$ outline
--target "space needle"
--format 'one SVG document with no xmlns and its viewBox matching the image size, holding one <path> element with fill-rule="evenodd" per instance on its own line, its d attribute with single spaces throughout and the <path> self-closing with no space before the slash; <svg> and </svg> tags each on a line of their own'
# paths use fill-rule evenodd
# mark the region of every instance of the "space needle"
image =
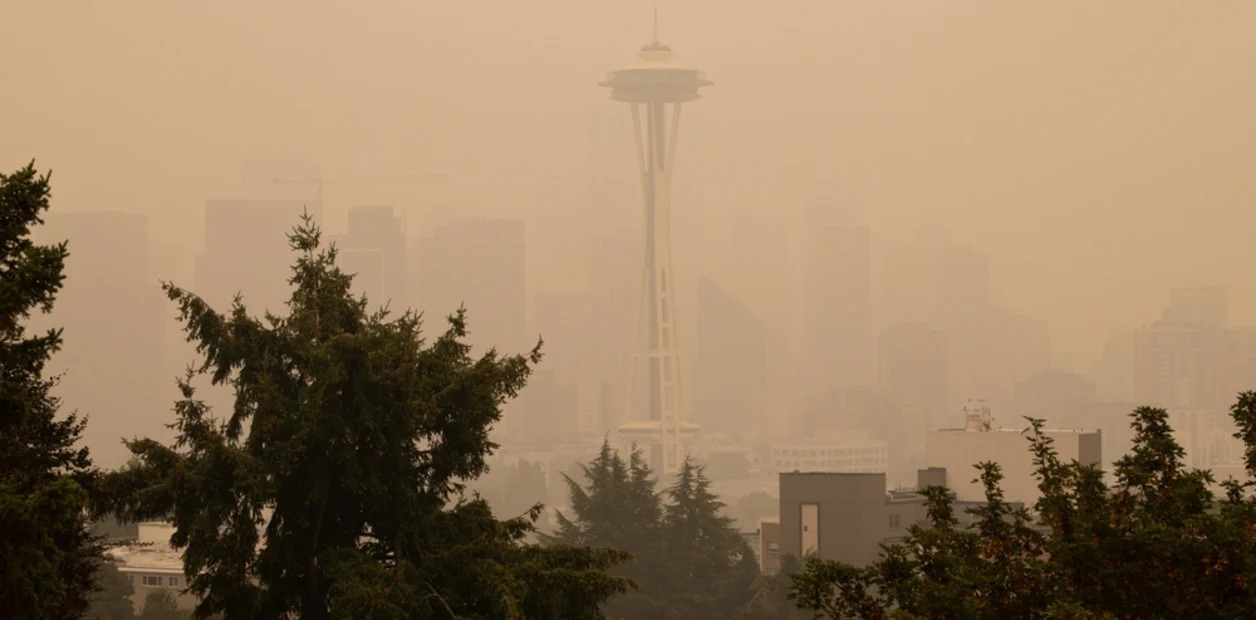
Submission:
<svg viewBox="0 0 1256 620">
<path fill-rule="evenodd" d="M 682 105 L 700 98 L 699 88 L 711 85 L 702 71 L 681 66 L 675 62 L 672 50 L 659 42 L 656 12 L 653 42 L 641 48 L 636 65 L 612 72 L 600 86 L 610 87 L 613 100 L 628 103 L 631 111 L 644 211 L 644 260 L 639 313 L 637 343 L 630 394 L 638 393 L 641 371 L 645 369 L 645 412 L 638 405 L 630 404 L 630 415 L 646 418 L 621 425 L 618 430 L 622 437 L 649 446 L 651 466 L 655 471 L 668 474 L 676 471 L 684 455 L 684 443 L 697 434 L 698 426 L 688 422 L 682 395 L 681 370 L 677 340 L 671 245 L 670 215 L 674 162 Z"/>
</svg>

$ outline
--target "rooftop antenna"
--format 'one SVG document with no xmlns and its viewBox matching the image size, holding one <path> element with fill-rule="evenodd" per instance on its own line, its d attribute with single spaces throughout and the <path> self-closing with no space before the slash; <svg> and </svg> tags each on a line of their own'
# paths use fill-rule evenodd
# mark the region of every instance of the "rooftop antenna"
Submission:
<svg viewBox="0 0 1256 620">
<path fill-rule="evenodd" d="M 658 27 L 658 14 L 657 5 L 654 6 L 653 21 L 653 42 L 656 46 L 659 44 Z"/>
</svg>

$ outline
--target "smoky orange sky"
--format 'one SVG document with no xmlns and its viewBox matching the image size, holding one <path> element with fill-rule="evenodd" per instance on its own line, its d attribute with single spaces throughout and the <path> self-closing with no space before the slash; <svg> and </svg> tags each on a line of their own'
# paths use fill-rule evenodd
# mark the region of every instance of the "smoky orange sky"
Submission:
<svg viewBox="0 0 1256 620">
<path fill-rule="evenodd" d="M 989 252 L 998 302 L 1047 321 L 1061 366 L 1083 369 L 1093 361 L 1110 331 L 1155 319 L 1172 285 L 1217 284 L 1230 286 L 1233 322 L 1249 325 L 1256 305 L 1253 197 L 1256 193 L 1256 3 L 1245 0 L 1178 2 L 1148 0 L 835 2 L 659 1 L 662 39 L 715 82 L 702 100 L 686 108 L 677 185 L 675 236 L 678 270 L 716 275 L 769 321 L 784 320 L 781 285 L 797 262 L 795 242 L 809 207 L 822 218 L 871 225 L 876 253 L 923 231 Z M 0 2 L 0 167 L 11 171 L 31 158 L 54 171 L 55 209 L 137 211 L 152 216 L 152 232 L 164 242 L 199 246 L 205 200 L 243 195 L 242 170 L 266 161 L 314 161 L 326 175 L 447 171 L 468 205 L 485 214 L 523 216 L 529 219 L 529 287 L 562 289 L 579 285 L 581 239 L 637 221 L 637 212 L 601 213 L 585 200 L 594 114 L 613 103 L 597 84 L 608 70 L 627 65 L 650 34 L 652 3 L 561 0 L 442 2 L 272 0 L 265 2 Z M 331 209 L 355 200 L 352 189 L 326 187 Z"/>
</svg>

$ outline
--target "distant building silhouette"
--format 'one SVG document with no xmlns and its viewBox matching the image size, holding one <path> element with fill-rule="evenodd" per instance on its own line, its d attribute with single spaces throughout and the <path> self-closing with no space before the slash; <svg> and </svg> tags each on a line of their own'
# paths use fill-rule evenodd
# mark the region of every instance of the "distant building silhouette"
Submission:
<svg viewBox="0 0 1256 620">
<path fill-rule="evenodd" d="M 919 406 L 929 427 L 941 423 L 949 412 L 949 353 L 946 333 L 922 323 L 896 325 L 882 333 L 878 343 L 878 382 L 881 389 L 896 403 Z"/>
<path fill-rule="evenodd" d="M 1256 330 L 1228 325 L 1228 296 L 1223 288 L 1174 288 L 1160 319 L 1135 332 L 1133 375 L 1134 398 L 1137 404 L 1166 408 L 1179 440 L 1186 450 L 1192 467 L 1210 467 L 1239 459 L 1239 445 L 1231 436 L 1234 427 L 1227 414 L 1238 392 L 1252 389 L 1252 378 L 1256 376 Z"/>
<path fill-rule="evenodd" d="M 752 431 L 762 432 L 764 424 L 771 414 L 766 410 L 767 336 L 765 324 L 729 292 L 708 277 L 698 277 L 695 289 L 696 338 L 694 343 L 693 402 L 693 421 L 710 433 L 728 433 L 738 435 Z"/>
<path fill-rule="evenodd" d="M 195 292 L 217 309 L 227 310 L 236 293 L 243 295 L 245 305 L 253 315 L 260 316 L 267 310 L 282 315 L 287 314 L 286 303 L 292 290 L 288 283 L 297 255 L 289 246 L 288 236 L 300 222 L 301 213 L 308 211 L 318 224 L 322 221 L 322 205 L 296 200 L 212 200 L 205 204 L 205 250 L 195 264 Z"/>
<path fill-rule="evenodd" d="M 340 265 L 345 271 L 358 274 L 354 284 L 357 291 L 366 293 L 372 310 L 387 303 L 392 311 L 399 313 L 410 307 L 413 301 L 409 296 L 408 247 L 402 221 L 390 206 L 368 206 L 349 208 L 347 232 L 335 238 L 340 256 Z"/>
<path fill-rule="evenodd" d="M 803 389 L 809 393 L 834 387 L 849 388 L 864 385 L 871 379 L 871 340 L 869 334 L 871 287 L 870 283 L 871 241 L 869 229 L 861 226 L 829 226 L 813 231 L 808 237 L 801 296 L 802 310 L 801 358 L 800 377 Z"/>
<path fill-rule="evenodd" d="M 536 341 L 526 333 L 527 309 L 525 264 L 525 228 L 523 220 L 474 218 L 457 220 L 437 227 L 433 236 L 415 239 L 418 308 L 425 312 L 427 332 L 433 336 L 444 331 L 447 325 L 444 320 L 462 306 L 467 309 L 469 340 L 480 354 L 494 347 L 504 354 L 527 353 Z"/>
<path fill-rule="evenodd" d="M 169 368 L 164 343 L 165 326 L 174 316 L 149 265 L 148 219 L 145 215 L 115 212 L 51 213 L 45 216 L 46 225 L 35 229 L 39 243 L 52 243 L 68 240 L 69 255 L 65 267 L 65 281 L 50 317 L 35 315 L 35 325 L 63 327 L 64 348 L 53 356 L 49 371 L 66 372 L 54 394 L 63 398 L 63 411 L 76 410 L 92 418 L 83 435 L 98 465 L 112 467 L 121 465 L 129 454 L 119 439 L 123 436 L 167 436 L 168 410 L 176 395 L 172 379 L 176 370 Z"/>
</svg>

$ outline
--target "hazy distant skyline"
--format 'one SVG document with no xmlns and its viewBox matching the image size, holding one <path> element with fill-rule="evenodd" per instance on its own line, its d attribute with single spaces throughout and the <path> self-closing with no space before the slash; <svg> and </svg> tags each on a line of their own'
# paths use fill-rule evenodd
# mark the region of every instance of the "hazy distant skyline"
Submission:
<svg viewBox="0 0 1256 620">
<path fill-rule="evenodd" d="M 797 269 L 794 244 L 819 187 L 854 204 L 833 205 L 843 219 L 871 226 L 875 268 L 889 246 L 926 230 L 990 254 L 996 302 L 1045 321 L 1068 366 L 1083 371 L 1098 355 L 1109 332 L 1155 319 L 1171 286 L 1220 284 L 1230 287 L 1233 323 L 1253 324 L 1256 290 L 1244 273 L 1256 257 L 1248 227 L 1256 180 L 1249 170 L 1256 148 L 1255 4 L 1247 2 L 1069 2 L 761 3 L 751 6 L 697 0 L 659 3 L 662 35 L 684 62 L 707 70 L 715 84 L 685 119 L 678 183 L 677 195 L 701 198 L 675 207 L 677 269 L 691 274 L 737 264 L 712 275 L 770 322 L 776 294 L 767 273 Z M 119 210 L 149 214 L 155 239 L 199 247 L 206 199 L 252 197 L 239 186 L 243 168 L 261 162 L 312 161 L 328 176 L 436 171 L 452 174 L 453 193 L 485 214 L 528 218 L 532 290 L 571 288 L 580 279 L 549 254 L 573 254 L 601 220 L 587 206 L 590 120 L 598 106 L 614 105 L 596 84 L 608 70 L 625 66 L 649 36 L 651 3 L 607 5 L 551 0 L 540 3 L 447 4 L 286 2 L 257 3 L 9 3 L 0 33 L 0 167 L 11 170 L 32 158 L 54 173 L 54 211 Z M 324 188 L 331 215 L 357 201 L 354 188 Z"/>
</svg>

